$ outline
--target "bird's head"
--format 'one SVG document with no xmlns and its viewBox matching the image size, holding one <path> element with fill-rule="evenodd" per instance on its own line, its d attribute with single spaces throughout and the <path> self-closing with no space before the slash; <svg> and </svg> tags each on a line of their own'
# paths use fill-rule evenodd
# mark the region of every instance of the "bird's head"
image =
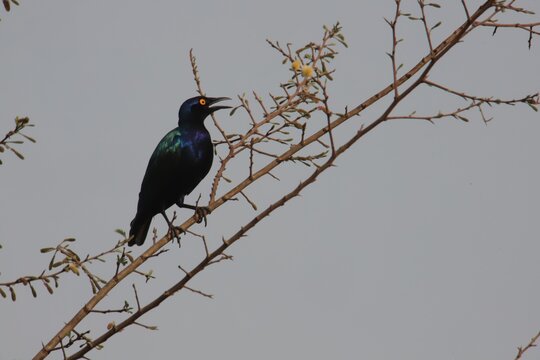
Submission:
<svg viewBox="0 0 540 360">
<path fill-rule="evenodd" d="M 232 108 L 229 106 L 211 106 L 217 103 L 224 100 L 231 100 L 227 97 L 218 97 L 214 98 L 202 96 L 198 96 L 189 99 L 184 102 L 181 106 L 179 110 L 179 124 L 186 122 L 203 123 L 204 119 L 209 115 L 214 112 L 221 109 Z"/>
</svg>

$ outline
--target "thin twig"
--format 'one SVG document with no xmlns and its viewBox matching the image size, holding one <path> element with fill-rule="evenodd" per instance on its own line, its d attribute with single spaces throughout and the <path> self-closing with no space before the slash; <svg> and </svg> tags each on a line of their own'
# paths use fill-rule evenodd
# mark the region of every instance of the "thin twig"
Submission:
<svg viewBox="0 0 540 360">
<path fill-rule="evenodd" d="M 520 360 L 523 355 L 523 354 L 531 348 L 537 346 L 536 342 L 537 342 L 540 337 L 540 332 L 539 332 L 534 336 L 532 337 L 530 341 L 526 346 L 522 347 L 518 347 L 518 350 L 516 355 L 515 360 Z"/>
</svg>

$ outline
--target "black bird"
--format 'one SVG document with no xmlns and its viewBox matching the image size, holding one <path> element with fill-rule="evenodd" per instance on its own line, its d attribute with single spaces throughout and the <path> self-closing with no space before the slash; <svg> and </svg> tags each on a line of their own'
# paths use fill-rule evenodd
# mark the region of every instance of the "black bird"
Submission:
<svg viewBox="0 0 540 360">
<path fill-rule="evenodd" d="M 210 135 L 204 124 L 205 117 L 217 110 L 231 107 L 227 106 L 210 106 L 218 102 L 231 99 L 224 97 L 212 98 L 200 96 L 187 99 L 179 109 L 178 127 L 166 134 L 156 147 L 149 161 L 140 190 L 136 216 L 131 222 L 129 246 L 143 244 L 147 235 L 152 218 L 157 214 L 162 214 L 172 230 L 172 226 L 164 211 L 174 204 L 178 206 L 195 210 L 201 219 L 206 215 L 204 208 L 197 208 L 196 206 L 184 204 L 184 197 L 190 193 L 208 173 L 211 167 L 213 159 L 213 146 Z"/>
</svg>

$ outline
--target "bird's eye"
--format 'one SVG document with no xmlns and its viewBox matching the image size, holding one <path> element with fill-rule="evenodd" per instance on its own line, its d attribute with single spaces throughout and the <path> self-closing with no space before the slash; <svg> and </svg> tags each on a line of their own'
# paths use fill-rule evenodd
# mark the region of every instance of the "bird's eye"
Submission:
<svg viewBox="0 0 540 360">
<path fill-rule="evenodd" d="M 199 98 L 199 103 L 200 105 L 205 106 L 207 102 L 206 103 L 206 99 L 202 98 L 200 100 Z"/>
</svg>

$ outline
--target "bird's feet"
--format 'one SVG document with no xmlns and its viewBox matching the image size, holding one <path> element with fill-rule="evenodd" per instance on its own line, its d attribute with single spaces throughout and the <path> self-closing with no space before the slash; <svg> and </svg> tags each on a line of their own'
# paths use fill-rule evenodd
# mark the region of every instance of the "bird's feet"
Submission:
<svg viewBox="0 0 540 360">
<path fill-rule="evenodd" d="M 177 203 L 178 207 L 186 208 L 194 210 L 195 214 L 195 219 L 197 223 L 200 223 L 204 221 L 205 227 L 207 224 L 207 220 L 206 218 L 211 212 L 210 208 L 206 206 L 191 205 L 182 203 Z"/>
<path fill-rule="evenodd" d="M 204 224 L 206 227 L 207 223 L 207 214 L 208 216 L 211 212 L 210 208 L 205 206 L 203 207 L 198 207 L 198 205 L 195 209 L 195 218 L 197 223 L 200 223 L 204 221 Z"/>
<path fill-rule="evenodd" d="M 180 239 L 181 240 L 180 236 L 181 234 L 185 234 L 185 232 L 182 228 L 178 229 L 174 226 L 170 226 L 167 234 L 171 239 L 175 238 L 177 240 L 179 248 L 181 245 Z"/>
<path fill-rule="evenodd" d="M 181 246 L 180 239 L 180 234 L 185 232 L 181 227 L 179 231 L 168 218 L 164 210 L 161 213 L 168 225 L 169 229 L 167 234 L 171 239 L 175 237 L 178 242 L 179 247 Z M 174 221 L 176 217 L 176 213 L 175 213 L 173 218 L 173 222 Z"/>
</svg>

